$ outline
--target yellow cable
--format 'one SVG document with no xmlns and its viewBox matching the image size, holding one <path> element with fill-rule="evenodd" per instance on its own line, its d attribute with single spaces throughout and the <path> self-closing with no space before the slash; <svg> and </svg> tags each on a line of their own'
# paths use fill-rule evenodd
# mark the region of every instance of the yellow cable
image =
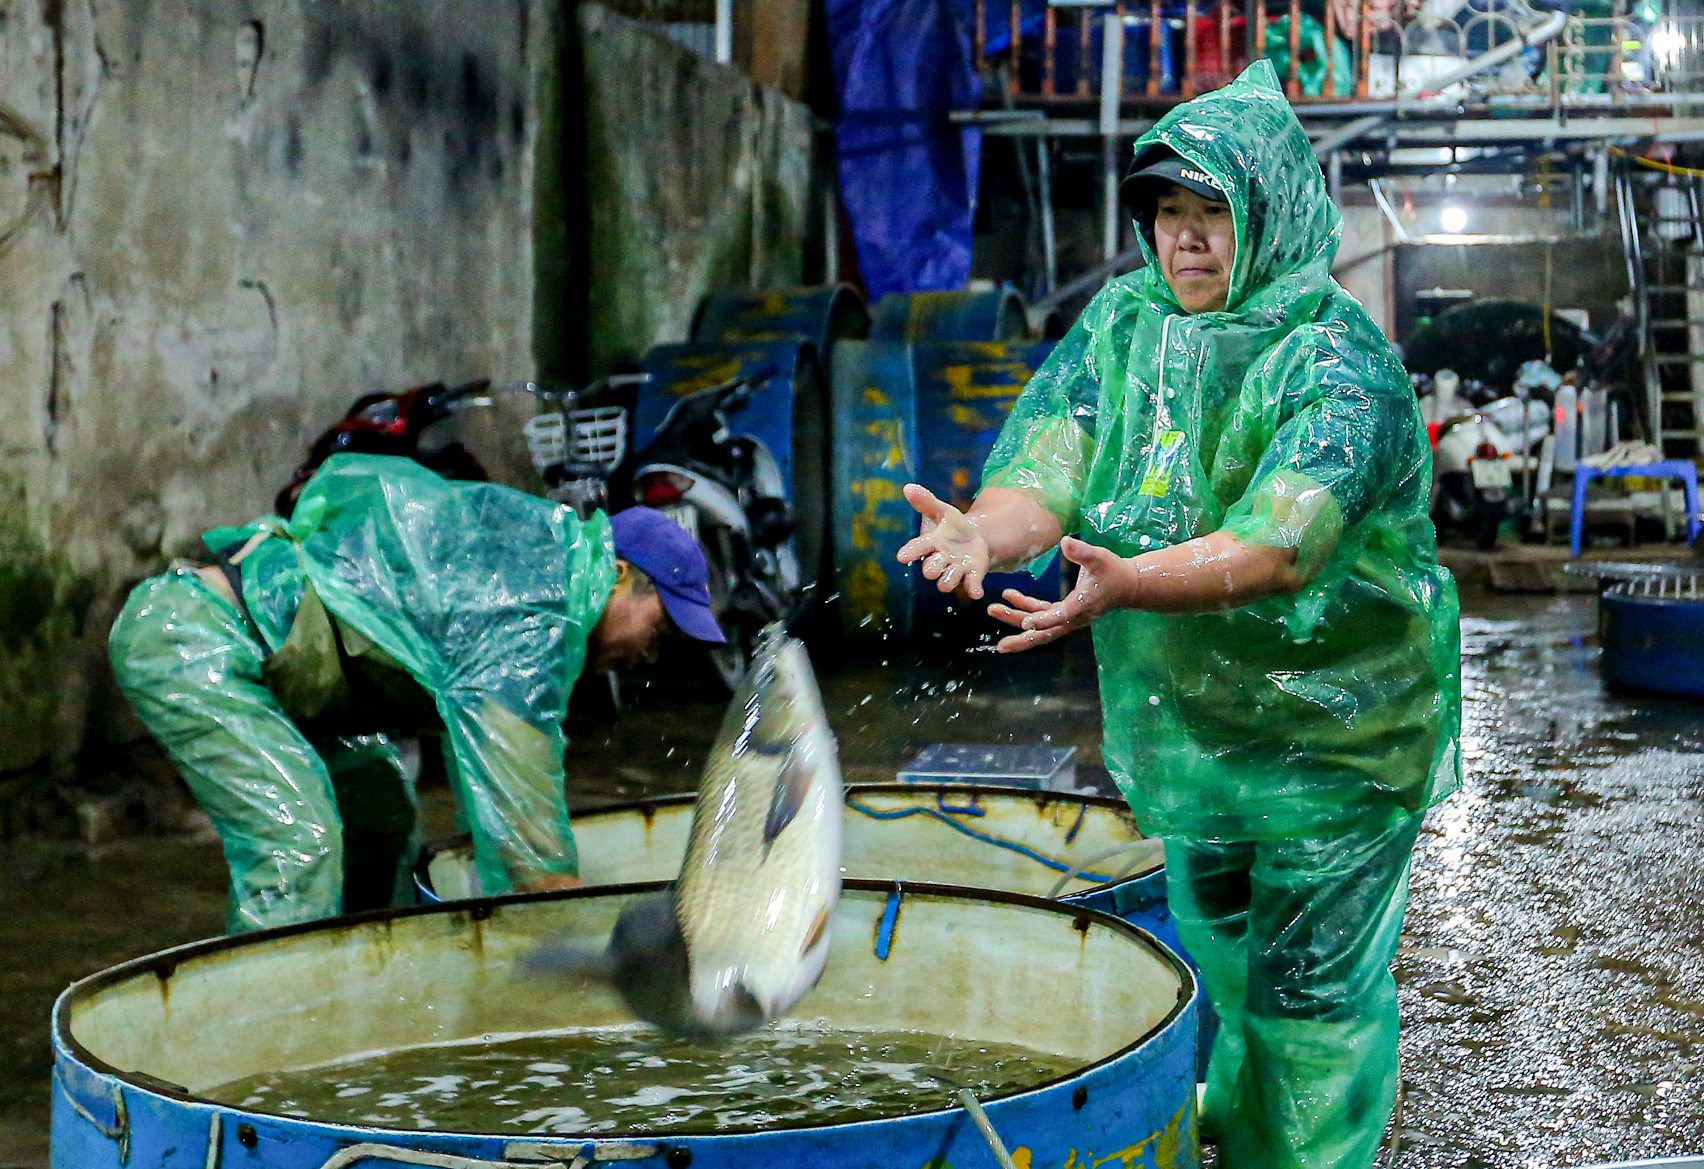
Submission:
<svg viewBox="0 0 1704 1169">
<path fill-rule="evenodd" d="M 1632 154 L 1620 148 L 1610 146 L 1609 151 L 1625 157 L 1642 166 L 1676 176 L 1704 177 L 1704 170 L 1674 165 Z"/>
</svg>

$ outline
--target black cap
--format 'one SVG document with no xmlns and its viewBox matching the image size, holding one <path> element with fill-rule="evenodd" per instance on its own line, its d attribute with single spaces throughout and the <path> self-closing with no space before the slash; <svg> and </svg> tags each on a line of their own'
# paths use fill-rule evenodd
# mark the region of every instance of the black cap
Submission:
<svg viewBox="0 0 1704 1169">
<path fill-rule="evenodd" d="M 1161 181 L 1172 183 L 1192 191 L 1206 199 L 1228 202 L 1228 197 L 1210 176 L 1164 146 L 1145 151 L 1134 160 L 1132 168 L 1123 185 L 1127 198 L 1136 199 L 1140 190 Z"/>
<path fill-rule="evenodd" d="M 1122 196 L 1136 221 L 1139 229 L 1150 245 L 1154 245 L 1153 226 L 1157 201 L 1166 184 L 1174 184 L 1210 200 L 1228 202 L 1228 196 L 1210 176 L 1178 155 L 1168 147 L 1156 145 L 1143 151 L 1135 158 L 1130 172 L 1121 185 Z"/>
</svg>

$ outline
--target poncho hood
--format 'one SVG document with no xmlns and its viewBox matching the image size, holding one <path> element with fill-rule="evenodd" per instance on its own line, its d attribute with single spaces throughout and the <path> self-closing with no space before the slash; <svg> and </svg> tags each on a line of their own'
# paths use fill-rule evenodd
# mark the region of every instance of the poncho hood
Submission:
<svg viewBox="0 0 1704 1169">
<path fill-rule="evenodd" d="M 1330 274 L 1343 226 L 1302 126 L 1284 95 L 1270 61 L 1255 62 L 1231 84 L 1174 108 L 1135 143 L 1136 158 L 1164 146 L 1207 174 L 1227 193 L 1235 225 L 1237 248 L 1226 312 L 1198 316 L 1230 318 L 1246 324 L 1277 324 L 1311 312 L 1331 288 Z M 1174 311 L 1180 311 L 1162 277 L 1151 245 L 1137 233 L 1147 265 L 1146 294 Z"/>
</svg>

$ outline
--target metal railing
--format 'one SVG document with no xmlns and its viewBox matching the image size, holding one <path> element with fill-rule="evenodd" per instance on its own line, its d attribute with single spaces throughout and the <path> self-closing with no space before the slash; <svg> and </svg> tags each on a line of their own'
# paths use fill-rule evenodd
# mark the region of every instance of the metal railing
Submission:
<svg viewBox="0 0 1704 1169">
<path fill-rule="evenodd" d="M 1105 77 L 1117 74 L 1120 100 L 1185 99 L 1228 83 L 1252 59 L 1272 56 L 1291 100 L 1298 102 L 1382 101 L 1427 94 L 1426 82 L 1457 73 L 1463 63 L 1529 36 L 1551 16 L 1520 0 L 1328 0 L 1320 8 L 1294 0 L 1086 0 L 975 0 L 974 53 L 1003 96 L 1045 103 L 1100 100 Z M 1443 95 L 1470 104 L 1524 98 L 1528 104 L 1652 101 L 1654 96 L 1704 90 L 1704 17 L 1666 17 L 1649 26 L 1627 16 L 1627 0 L 1618 0 L 1615 15 L 1599 18 L 1568 17 L 1561 36 L 1547 44 L 1522 46 L 1496 68 L 1442 85 Z M 1122 26 L 1122 44 L 1108 44 L 1107 17 Z"/>
</svg>

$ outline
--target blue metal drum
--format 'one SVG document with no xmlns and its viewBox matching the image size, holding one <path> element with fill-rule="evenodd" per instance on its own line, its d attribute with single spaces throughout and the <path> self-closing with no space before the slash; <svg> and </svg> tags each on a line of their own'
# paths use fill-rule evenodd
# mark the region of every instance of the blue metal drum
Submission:
<svg viewBox="0 0 1704 1169">
<path fill-rule="evenodd" d="M 599 1161 L 623 1161 L 638 1169 L 936 1169 L 993 1164 L 988 1146 L 965 1110 L 950 1108 L 850 1123 L 694 1134 L 422 1131 L 329 1122 L 216 1103 L 207 1096 L 221 1084 L 268 1071 L 315 1067 L 364 1053 L 626 1023 L 615 992 L 593 981 L 548 987 L 516 974 L 517 964 L 544 942 L 599 946 L 628 897 L 658 888 L 655 883 L 452 904 L 362 915 L 184 946 L 111 969 L 71 986 L 54 1007 L 53 1169 L 338 1169 L 352 1165 L 427 1165 L 447 1169 L 584 1169 Z M 1036 1169 L 1113 1165 L 1134 1169 L 1190 1169 L 1196 1165 L 1194 980 L 1186 965 L 1153 938 L 1118 918 L 1038 898 L 934 885 L 852 880 L 838 903 L 828 969 L 795 1015 L 830 1027 L 920 1031 L 1029 1046 L 1067 1057 L 1076 1068 L 1035 1088 L 983 1100 L 987 1116 L 1016 1163 Z"/>
<path fill-rule="evenodd" d="M 918 531 L 916 514 L 903 498 L 902 488 L 918 476 L 917 406 L 911 347 L 901 342 L 843 341 L 837 345 L 831 385 L 831 517 L 834 577 L 842 626 L 851 636 L 908 636 L 912 629 L 911 569 L 894 560 L 900 546 Z"/>
<path fill-rule="evenodd" d="M 817 580 L 829 546 L 828 470 L 827 400 L 814 346 L 799 339 L 737 343 L 693 343 L 652 347 L 641 364 L 652 380 L 639 388 L 633 414 L 631 450 L 642 452 L 675 402 L 687 395 L 769 367 L 775 371 L 763 388 L 755 391 L 746 407 L 730 419 L 730 429 L 761 441 L 774 456 L 792 514 L 794 550 L 806 581 Z"/>
<path fill-rule="evenodd" d="M 1008 285 L 997 289 L 892 293 L 882 298 L 872 310 L 869 337 L 878 340 L 913 343 L 947 341 L 1015 341 L 1027 338 L 1029 331 L 1023 297 Z"/>
<path fill-rule="evenodd" d="M 693 342 L 743 343 L 804 340 L 813 346 L 826 367 L 832 361 L 834 345 L 841 340 L 866 338 L 870 327 L 869 314 L 862 297 L 847 284 L 769 290 L 733 290 L 713 293 L 701 304 L 690 335 Z"/>
<path fill-rule="evenodd" d="M 1055 342 L 944 342 L 915 345 L 913 351 L 919 453 L 918 481 L 941 498 L 962 509 L 969 507 L 981 482 L 982 469 L 1019 394 L 1055 346 Z M 1059 599 L 1060 571 L 1056 556 L 1038 578 L 1027 572 L 990 574 L 983 585 L 987 596 L 996 599 L 1006 587 L 1049 600 Z M 913 570 L 914 612 L 938 618 L 951 614 L 976 616 L 992 630 L 1002 628 L 975 608 L 957 604 Z"/>
<path fill-rule="evenodd" d="M 764 388 L 755 392 L 746 408 L 729 421 L 733 429 L 761 440 L 775 457 L 792 501 L 807 473 L 820 482 L 823 454 L 822 386 L 814 347 L 797 339 L 735 343 L 691 343 L 655 346 L 646 353 L 641 366 L 652 380 L 640 388 L 634 409 L 632 448 L 638 451 L 650 442 L 667 412 L 681 398 L 767 366 L 776 371 Z"/>
<path fill-rule="evenodd" d="M 900 492 L 907 482 L 917 481 L 957 506 L 968 504 L 980 483 L 983 464 L 1012 405 L 1034 371 L 1052 351 L 1053 342 L 1003 341 L 911 343 L 875 339 L 839 343 L 832 383 L 832 498 L 836 584 L 843 627 L 850 635 L 910 634 L 918 611 L 940 616 L 948 604 L 915 570 L 894 561 L 898 549 L 918 531 L 918 519 Z M 1049 597 L 1057 597 L 1057 568 L 1040 582 L 1026 573 L 990 577 L 989 591 L 1011 586 Z"/>
</svg>

